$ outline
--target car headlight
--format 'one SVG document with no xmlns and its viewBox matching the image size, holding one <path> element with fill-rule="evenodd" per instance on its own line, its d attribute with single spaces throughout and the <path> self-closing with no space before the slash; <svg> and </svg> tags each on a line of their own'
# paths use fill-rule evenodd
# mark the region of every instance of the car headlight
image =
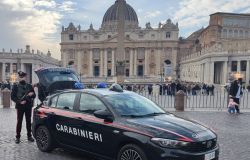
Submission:
<svg viewBox="0 0 250 160">
<path fill-rule="evenodd" d="M 179 148 L 187 146 L 190 142 L 187 142 L 175 140 L 168 139 L 158 138 L 152 138 L 151 141 L 156 144 L 162 147 L 167 148 Z"/>
</svg>

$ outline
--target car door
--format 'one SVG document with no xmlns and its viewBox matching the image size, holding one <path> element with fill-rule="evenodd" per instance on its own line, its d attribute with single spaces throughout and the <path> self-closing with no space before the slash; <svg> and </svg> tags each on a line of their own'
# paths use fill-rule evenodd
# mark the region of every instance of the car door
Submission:
<svg viewBox="0 0 250 160">
<path fill-rule="evenodd" d="M 58 95 L 56 104 L 54 108 L 51 108 L 51 112 L 53 115 L 54 119 L 51 123 L 52 129 L 53 127 L 54 137 L 59 143 L 64 145 L 73 146 L 74 144 L 77 140 L 77 138 L 74 131 L 76 127 L 76 124 L 77 114 L 75 110 L 75 101 L 76 101 L 79 94 L 76 92 L 66 92 L 68 93 L 63 93 Z"/>
<path fill-rule="evenodd" d="M 105 105 L 99 98 L 94 95 L 85 93 L 81 93 L 80 97 L 79 106 L 79 113 L 81 113 L 84 120 L 85 121 L 79 120 L 78 119 L 79 125 L 79 126 L 83 126 L 80 129 L 85 131 L 85 136 L 80 137 L 79 141 L 84 143 L 78 143 L 78 147 L 83 148 L 84 148 L 88 151 L 95 153 L 96 153 L 105 157 L 110 157 L 115 151 L 115 147 L 118 142 L 120 130 L 116 128 L 113 128 L 113 123 L 110 122 L 108 123 L 101 119 L 94 116 L 94 111 L 99 110 L 108 110 L 108 109 Z"/>
</svg>

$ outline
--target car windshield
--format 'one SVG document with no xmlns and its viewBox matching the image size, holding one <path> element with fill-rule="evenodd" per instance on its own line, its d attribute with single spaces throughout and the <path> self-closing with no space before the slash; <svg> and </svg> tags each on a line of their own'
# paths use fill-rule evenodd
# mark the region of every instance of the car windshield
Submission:
<svg viewBox="0 0 250 160">
<path fill-rule="evenodd" d="M 71 72 L 61 71 L 55 71 L 53 72 L 49 72 L 45 74 L 44 75 L 42 78 L 43 83 L 48 84 L 52 84 L 53 82 L 60 81 L 78 81 L 78 79 L 76 75 Z"/>
<path fill-rule="evenodd" d="M 116 94 L 114 95 L 109 95 L 105 96 L 105 98 L 111 106 L 120 116 L 137 117 L 152 116 L 162 114 L 166 114 L 166 112 L 158 106 L 155 103 L 144 97 L 136 94 Z"/>
</svg>

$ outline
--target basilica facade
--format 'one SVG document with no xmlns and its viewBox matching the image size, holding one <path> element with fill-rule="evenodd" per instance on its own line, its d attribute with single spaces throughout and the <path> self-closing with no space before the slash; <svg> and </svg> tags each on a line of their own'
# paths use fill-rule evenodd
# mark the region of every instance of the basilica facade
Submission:
<svg viewBox="0 0 250 160">
<path fill-rule="evenodd" d="M 80 25 L 77 26 L 71 23 L 66 27 L 62 27 L 61 38 L 61 57 L 63 66 L 66 67 L 72 66 L 81 77 L 82 81 L 90 82 L 109 81 L 115 81 L 117 70 L 117 64 L 119 60 L 117 47 L 118 41 L 118 9 L 119 3 L 122 3 L 124 10 L 123 14 L 125 18 L 124 25 L 124 49 L 125 81 L 134 83 L 145 82 L 159 82 L 168 78 L 169 80 L 177 78 L 177 57 L 179 33 L 178 23 L 174 23 L 169 19 L 164 23 L 159 23 L 158 27 L 153 28 L 149 22 L 143 27 L 140 28 L 137 15 L 133 8 L 123 0 L 117 0 L 106 12 L 104 15 L 101 27 L 95 30 L 92 24 L 90 26 L 87 30 L 82 30 Z"/>
</svg>

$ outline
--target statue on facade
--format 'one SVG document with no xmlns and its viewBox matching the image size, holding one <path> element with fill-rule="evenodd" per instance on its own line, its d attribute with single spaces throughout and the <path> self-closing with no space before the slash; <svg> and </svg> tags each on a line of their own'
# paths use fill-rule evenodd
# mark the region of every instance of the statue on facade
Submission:
<svg viewBox="0 0 250 160">
<path fill-rule="evenodd" d="M 146 29 L 152 29 L 150 22 L 149 22 L 147 23 L 146 24 Z"/>
</svg>

